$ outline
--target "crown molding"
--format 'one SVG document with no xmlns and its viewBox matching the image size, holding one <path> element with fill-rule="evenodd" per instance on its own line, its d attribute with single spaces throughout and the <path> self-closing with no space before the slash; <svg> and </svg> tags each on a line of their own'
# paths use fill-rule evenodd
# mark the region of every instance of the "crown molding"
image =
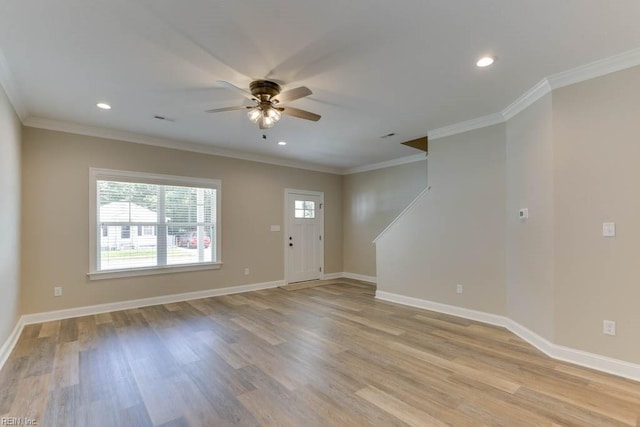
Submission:
<svg viewBox="0 0 640 427">
<path fill-rule="evenodd" d="M 112 129 L 88 126 L 74 123 L 28 116 L 28 111 L 4 56 L 0 49 L 0 82 L 18 115 L 25 126 L 118 140 L 238 159 L 321 172 L 345 175 L 385 168 L 422 160 L 426 157 L 421 154 L 345 169 L 225 149 L 191 142 L 166 139 Z M 434 140 L 506 122 L 530 106 L 542 97 L 556 89 L 640 65 L 640 48 L 632 50 L 599 60 L 544 78 L 500 112 L 438 128 L 428 132 L 428 139 Z"/>
<path fill-rule="evenodd" d="M 20 120 L 23 122 L 28 115 L 28 111 L 22 95 L 10 69 L 8 62 L 1 49 L 0 50 L 0 83 Z"/>
<path fill-rule="evenodd" d="M 552 91 L 552 88 L 547 78 L 545 78 L 539 82 L 512 103 L 501 112 L 504 121 L 508 121 L 515 116 L 530 106 L 538 100 Z"/>
<path fill-rule="evenodd" d="M 387 161 L 372 164 L 364 165 L 356 167 L 343 170 L 342 174 L 346 175 L 364 172 L 373 170 L 386 168 L 420 161 L 426 160 L 427 156 L 427 153 L 421 153 L 413 155 L 399 158 Z"/>
<path fill-rule="evenodd" d="M 436 129 L 428 132 L 428 136 L 429 140 L 433 140 L 482 128 L 497 124 L 504 122 L 504 116 L 500 113 L 495 113 L 458 123 Z"/>
<path fill-rule="evenodd" d="M 581 82 L 640 65 L 640 48 L 628 51 L 606 58 L 602 59 L 562 72 L 552 75 L 547 78 L 552 89 L 555 89 Z"/>
<path fill-rule="evenodd" d="M 342 174 L 341 169 L 309 163 L 283 159 L 273 157 L 230 150 L 186 141 L 174 140 L 107 128 L 88 126 L 76 123 L 36 117 L 29 117 L 22 122 L 25 126 L 42 129 L 64 132 L 102 138 L 180 150 L 250 161 L 288 167 L 335 174 Z"/>
<path fill-rule="evenodd" d="M 566 71 L 551 75 L 543 79 L 505 108 L 500 112 L 436 129 L 428 132 L 428 138 L 432 140 L 457 134 L 507 121 L 530 106 L 542 97 L 556 89 L 581 82 L 640 65 L 640 47 L 606 58 L 595 61 Z"/>
</svg>

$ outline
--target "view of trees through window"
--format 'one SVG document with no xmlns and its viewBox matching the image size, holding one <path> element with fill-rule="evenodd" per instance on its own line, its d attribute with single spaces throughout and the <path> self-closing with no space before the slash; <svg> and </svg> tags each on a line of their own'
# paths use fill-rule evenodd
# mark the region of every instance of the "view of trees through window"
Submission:
<svg viewBox="0 0 640 427">
<path fill-rule="evenodd" d="M 104 206 L 114 202 L 129 202 L 157 213 L 158 205 L 158 185 L 152 184 L 109 181 L 98 181 L 98 192 L 100 199 L 100 205 Z M 173 186 L 164 186 L 166 199 L 165 216 L 175 223 L 186 223 L 197 222 L 197 188 Z M 215 190 L 205 189 L 203 202 L 204 206 L 212 206 L 212 200 Z M 205 216 L 201 222 L 211 222 L 212 214 L 216 214 L 210 209 L 204 209 Z M 179 228 L 173 227 L 172 233 L 177 234 L 184 231 Z"/>
</svg>

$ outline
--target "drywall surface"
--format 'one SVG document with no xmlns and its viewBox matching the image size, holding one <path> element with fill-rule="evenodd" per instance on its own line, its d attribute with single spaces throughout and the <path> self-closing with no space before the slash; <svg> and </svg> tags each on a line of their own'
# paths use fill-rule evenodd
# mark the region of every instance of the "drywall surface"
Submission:
<svg viewBox="0 0 640 427">
<path fill-rule="evenodd" d="M 551 341 L 553 340 L 554 321 L 553 238 L 553 148 L 552 95 L 548 94 L 521 113 L 512 118 L 506 125 L 506 172 L 507 194 L 506 204 L 507 248 L 506 276 L 508 316 L 522 325 Z M 523 221 L 519 218 L 519 209 L 528 209 L 529 218 Z"/>
<path fill-rule="evenodd" d="M 440 139 L 430 142 L 428 178 L 431 189 L 392 229 L 377 241 L 378 290 L 502 315 L 506 313 L 505 259 L 505 126 L 501 124 Z M 456 294 L 456 284 L 464 285 L 463 294 Z"/>
<path fill-rule="evenodd" d="M 292 188 L 325 192 L 325 273 L 342 272 L 342 176 L 241 160 L 27 127 L 23 134 L 23 200 L 22 241 L 39 243 L 23 247 L 22 307 L 25 313 L 39 312 L 179 293 L 282 280 L 284 276 L 284 237 L 282 232 L 270 232 L 270 225 L 284 225 L 284 188 Z M 89 270 L 89 167 L 218 179 L 222 180 L 222 269 L 91 281 L 86 277 Z M 53 298 L 53 286 L 64 286 L 63 297 Z M 243 269 L 248 267 L 251 273 L 247 277 Z"/>
<path fill-rule="evenodd" d="M 392 167 L 347 175 L 343 179 L 343 228 L 344 232 L 343 239 L 344 271 L 369 276 L 376 276 L 376 253 L 373 241 L 413 200 L 427 185 L 427 161 L 425 157 L 425 160 Z"/>
<path fill-rule="evenodd" d="M 558 344 L 640 364 L 640 271 L 638 267 L 640 234 L 640 170 L 638 163 L 640 156 L 640 66 L 556 90 L 553 94 L 555 242 L 555 337 Z M 602 334 L 604 319 L 617 321 L 617 335 L 613 337 Z M 602 237 L 602 222 L 616 222 L 616 237 Z"/>
<path fill-rule="evenodd" d="M 20 219 L 21 205 L 20 182 L 20 151 L 22 126 L 13 108 L 2 87 L 0 85 L 0 194 L 2 198 L 0 205 L 0 266 L 0 292 L 2 296 L 0 300 L 0 345 L 5 342 L 15 325 L 19 316 L 20 270 L 20 247 L 22 240 L 20 234 Z"/>
</svg>

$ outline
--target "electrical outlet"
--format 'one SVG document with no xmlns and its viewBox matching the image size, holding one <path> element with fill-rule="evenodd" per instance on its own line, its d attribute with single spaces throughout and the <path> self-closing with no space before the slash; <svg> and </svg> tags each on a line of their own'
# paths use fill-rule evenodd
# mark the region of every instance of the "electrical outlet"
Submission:
<svg viewBox="0 0 640 427">
<path fill-rule="evenodd" d="M 464 288 L 462 284 L 457 284 L 456 289 L 456 293 L 458 294 L 462 294 L 463 292 L 463 288 Z"/>
<path fill-rule="evenodd" d="M 58 297 L 62 296 L 63 292 L 63 288 L 60 286 L 56 287 L 54 287 L 54 297 Z"/>
<path fill-rule="evenodd" d="M 604 320 L 603 323 L 603 333 L 606 335 L 610 335 L 615 336 L 616 334 L 616 322 L 614 321 L 608 320 Z"/>
<path fill-rule="evenodd" d="M 250 274 L 250 270 L 249 268 L 245 268 L 244 271 L 244 275 L 248 275 Z"/>
</svg>

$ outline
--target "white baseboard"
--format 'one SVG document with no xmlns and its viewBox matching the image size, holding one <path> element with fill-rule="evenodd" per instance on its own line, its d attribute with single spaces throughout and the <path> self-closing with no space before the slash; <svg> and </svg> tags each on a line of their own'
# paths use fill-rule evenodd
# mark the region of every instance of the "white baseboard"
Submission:
<svg viewBox="0 0 640 427">
<path fill-rule="evenodd" d="M 377 278 L 374 276 L 370 276 L 359 274 L 346 272 L 342 272 L 340 277 L 344 277 L 350 279 L 357 280 L 374 283 L 374 284 L 377 283 Z"/>
<path fill-rule="evenodd" d="M 342 277 L 344 277 L 344 273 L 340 272 L 336 273 L 332 273 L 324 274 L 321 279 L 324 280 L 333 280 L 338 279 Z"/>
<path fill-rule="evenodd" d="M 17 321 L 11 333 L 5 342 L 0 349 L 0 369 L 3 367 L 16 344 L 21 334 L 24 325 L 21 316 Z"/>
<path fill-rule="evenodd" d="M 464 318 L 498 326 L 504 326 L 507 319 L 503 316 L 488 313 L 464 308 L 425 300 L 377 290 L 376 293 L 376 298 L 409 306 L 438 312 Z"/>
<path fill-rule="evenodd" d="M 438 312 L 503 327 L 515 334 L 551 358 L 633 380 L 640 381 L 640 365 L 555 344 L 507 317 L 469 309 L 382 291 L 376 291 L 376 298 L 400 304 Z"/>
<path fill-rule="evenodd" d="M 198 291 L 132 300 L 96 305 L 75 308 L 55 311 L 23 315 L 22 318 L 25 325 L 44 322 L 71 318 L 109 312 L 142 307 L 163 304 L 192 300 L 217 296 L 228 295 L 265 289 L 275 288 L 284 284 L 284 281 L 269 282 Z"/>
<path fill-rule="evenodd" d="M 0 369 L 2 368 L 16 344 L 19 337 L 25 325 L 97 314 L 102 313 L 162 304 L 172 303 L 211 297 L 275 288 L 284 284 L 283 280 L 277 281 L 229 287 L 154 297 L 96 305 L 24 315 L 20 317 L 12 332 L 0 349 Z"/>
</svg>

